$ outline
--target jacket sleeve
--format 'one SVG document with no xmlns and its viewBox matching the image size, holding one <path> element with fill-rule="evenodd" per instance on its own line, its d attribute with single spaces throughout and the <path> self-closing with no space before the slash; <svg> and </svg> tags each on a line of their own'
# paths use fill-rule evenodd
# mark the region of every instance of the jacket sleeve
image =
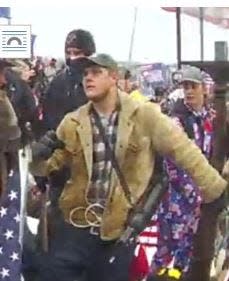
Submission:
<svg viewBox="0 0 229 281">
<path fill-rule="evenodd" d="M 68 150 L 64 149 L 56 149 L 50 158 L 46 161 L 32 161 L 30 164 L 30 170 L 33 175 L 38 176 L 47 176 L 51 173 L 59 170 L 65 166 L 69 165 L 69 164 L 71 160 L 71 154 Z M 60 124 L 56 132 L 58 138 L 65 143 L 66 140 L 68 136 L 68 116 L 66 116 Z"/>
<path fill-rule="evenodd" d="M 210 202 L 218 198 L 223 192 L 226 189 L 227 183 L 214 168 L 210 165 L 208 161 L 193 141 L 189 139 L 185 132 L 170 118 L 160 112 L 161 111 L 152 104 L 145 106 L 146 121 L 148 128 L 151 128 L 150 134 L 154 148 L 164 155 L 172 158 L 178 166 L 186 171 L 192 178 L 201 191 L 203 199 L 206 203 Z"/>
</svg>

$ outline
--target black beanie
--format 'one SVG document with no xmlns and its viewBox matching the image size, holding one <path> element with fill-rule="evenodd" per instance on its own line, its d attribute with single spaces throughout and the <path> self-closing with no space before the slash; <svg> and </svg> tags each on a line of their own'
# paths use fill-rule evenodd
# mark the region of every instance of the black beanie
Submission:
<svg viewBox="0 0 229 281">
<path fill-rule="evenodd" d="M 94 39 L 91 33 L 88 31 L 80 29 L 76 30 L 72 30 L 71 32 L 69 32 L 66 38 L 65 45 L 65 51 L 66 53 L 66 49 L 71 47 L 73 48 L 77 48 L 82 50 L 86 56 L 91 56 L 96 50 Z"/>
</svg>

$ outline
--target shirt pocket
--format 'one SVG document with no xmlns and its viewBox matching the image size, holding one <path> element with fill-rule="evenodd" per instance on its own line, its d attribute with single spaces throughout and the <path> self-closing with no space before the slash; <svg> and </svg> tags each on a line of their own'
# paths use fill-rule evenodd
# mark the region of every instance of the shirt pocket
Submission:
<svg viewBox="0 0 229 281">
<path fill-rule="evenodd" d="M 130 152 L 135 153 L 139 152 L 142 148 L 140 144 L 139 143 L 131 142 L 128 144 L 127 150 Z"/>
<path fill-rule="evenodd" d="M 143 150 L 149 149 L 150 144 L 150 140 L 146 137 L 143 137 L 141 138 L 137 141 L 132 140 L 132 141 L 129 142 L 127 149 L 128 150 L 133 153 L 137 153 L 142 151 Z"/>
</svg>

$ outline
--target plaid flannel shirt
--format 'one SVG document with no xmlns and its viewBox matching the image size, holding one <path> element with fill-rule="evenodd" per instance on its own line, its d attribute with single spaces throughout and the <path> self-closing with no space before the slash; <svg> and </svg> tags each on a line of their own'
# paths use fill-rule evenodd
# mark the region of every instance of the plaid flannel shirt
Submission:
<svg viewBox="0 0 229 281">
<path fill-rule="evenodd" d="M 90 117 L 92 125 L 93 137 L 93 167 L 91 180 L 88 191 L 87 197 L 90 203 L 94 204 L 96 203 L 102 205 L 104 208 L 106 201 L 107 197 L 109 193 L 112 168 L 112 164 L 110 160 L 105 158 L 107 157 L 105 146 L 103 139 L 95 122 L 94 114 L 91 111 Z M 117 131 L 118 119 L 118 112 L 114 111 L 109 117 L 99 114 L 101 122 L 104 128 L 106 136 L 109 141 L 111 148 L 114 149 L 115 147 Z"/>
</svg>

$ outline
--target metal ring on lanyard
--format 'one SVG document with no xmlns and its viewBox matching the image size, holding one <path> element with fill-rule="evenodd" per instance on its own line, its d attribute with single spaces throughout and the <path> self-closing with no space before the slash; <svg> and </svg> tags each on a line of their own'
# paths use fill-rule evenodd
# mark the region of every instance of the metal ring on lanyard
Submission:
<svg viewBox="0 0 229 281">
<path fill-rule="evenodd" d="M 102 210 L 104 210 L 104 208 L 101 204 L 97 203 L 96 203 L 89 205 L 87 208 L 83 207 L 77 207 L 71 210 L 69 216 L 69 222 L 75 227 L 81 228 L 94 227 L 100 227 L 102 218 L 97 215 L 96 211 L 92 210 L 93 208 L 97 207 L 101 209 Z M 84 214 L 85 220 L 87 222 L 86 226 L 85 224 L 79 224 L 74 222 L 73 218 L 72 218 L 75 212 L 80 211 L 80 210 L 84 210 Z M 90 221 L 89 216 L 90 214 L 95 217 L 95 221 Z"/>
<path fill-rule="evenodd" d="M 101 204 L 97 203 L 95 203 L 93 204 L 88 206 L 85 212 L 85 219 L 90 226 L 96 227 L 100 227 L 101 225 L 102 218 L 101 217 L 97 215 L 96 211 L 93 210 L 94 207 L 100 208 L 103 212 L 104 208 Z M 89 216 L 90 214 L 94 216 L 96 220 L 92 222 L 91 220 L 90 222 Z"/>
</svg>

